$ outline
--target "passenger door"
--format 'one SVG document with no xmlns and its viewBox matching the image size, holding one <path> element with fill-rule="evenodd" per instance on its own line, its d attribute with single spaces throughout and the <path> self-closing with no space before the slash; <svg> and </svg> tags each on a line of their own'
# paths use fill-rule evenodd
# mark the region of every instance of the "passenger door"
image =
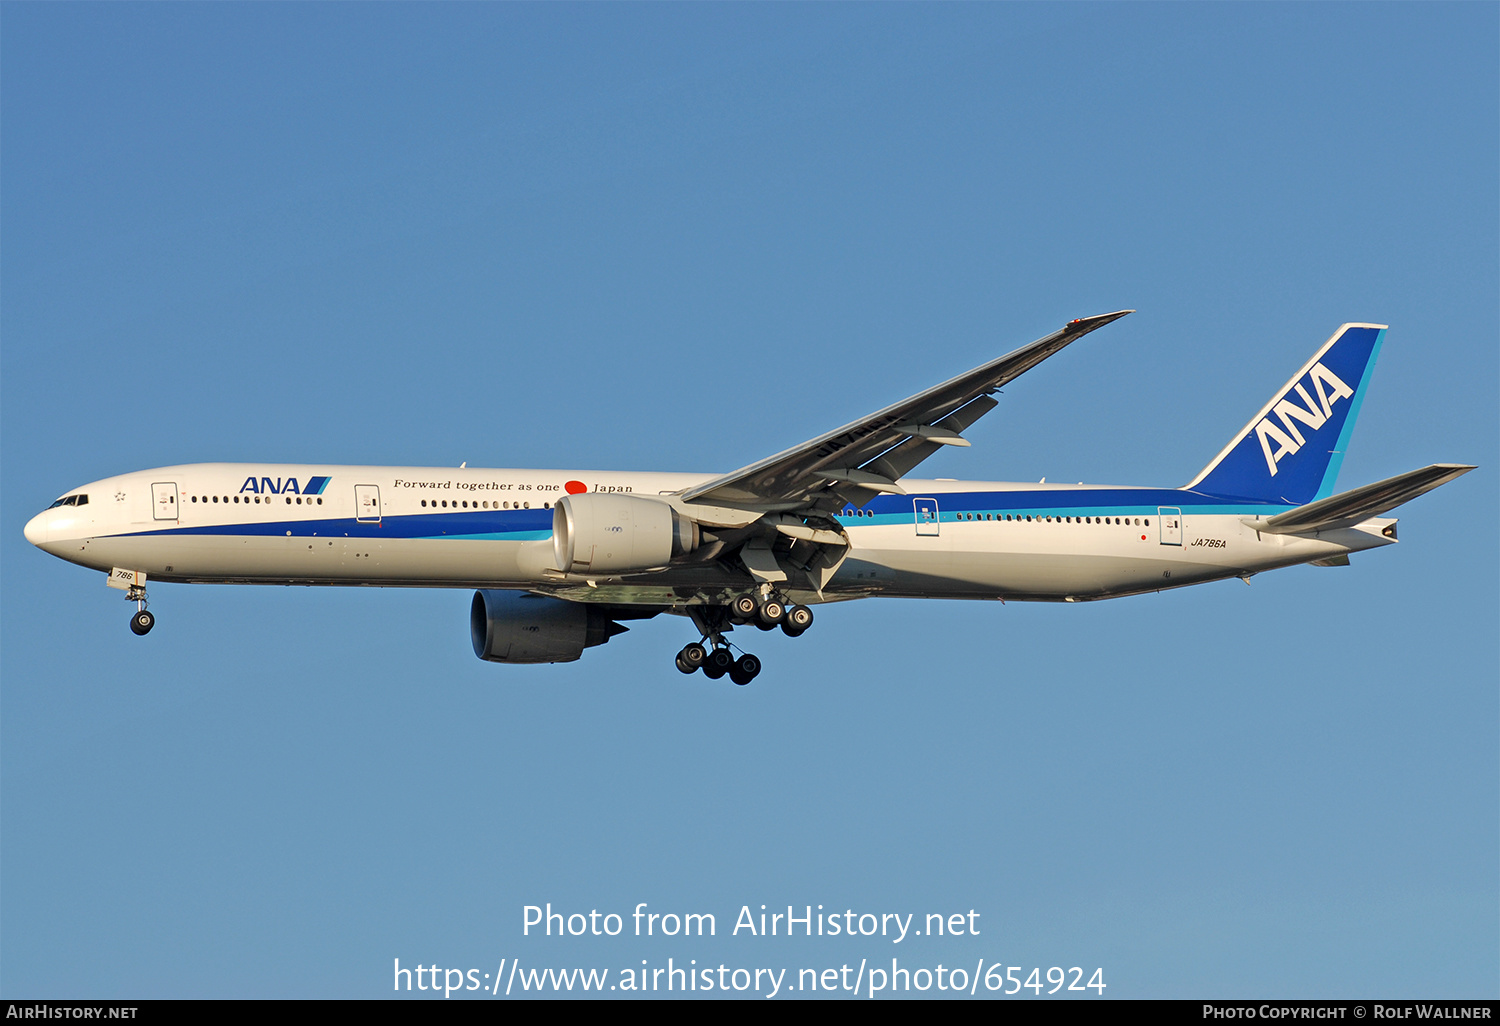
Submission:
<svg viewBox="0 0 1500 1026">
<path fill-rule="evenodd" d="M 935 498 L 914 498 L 915 531 L 918 536 L 939 536 L 940 513 L 938 503 Z"/>
<path fill-rule="evenodd" d="M 381 506 L 378 486 L 372 485 L 355 485 L 356 517 L 358 522 L 380 523 L 381 519 Z"/>
<path fill-rule="evenodd" d="M 176 503 L 177 489 L 175 483 L 166 482 L 151 484 L 152 498 L 153 519 L 157 521 L 175 521 L 179 519 L 178 507 Z"/>
<path fill-rule="evenodd" d="M 1182 546 L 1182 516 L 1180 508 L 1168 507 L 1158 507 L 1159 518 L 1160 544 Z"/>
</svg>

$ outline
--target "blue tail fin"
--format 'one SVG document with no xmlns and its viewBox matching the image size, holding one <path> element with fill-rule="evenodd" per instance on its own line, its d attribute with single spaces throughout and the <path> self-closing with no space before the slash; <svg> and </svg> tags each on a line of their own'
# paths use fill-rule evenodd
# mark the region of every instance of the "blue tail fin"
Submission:
<svg viewBox="0 0 1500 1026">
<path fill-rule="evenodd" d="M 1213 495 L 1236 497 L 1262 502 L 1299 505 L 1330 496 L 1386 330 L 1384 325 L 1344 324 L 1186 488 Z"/>
</svg>

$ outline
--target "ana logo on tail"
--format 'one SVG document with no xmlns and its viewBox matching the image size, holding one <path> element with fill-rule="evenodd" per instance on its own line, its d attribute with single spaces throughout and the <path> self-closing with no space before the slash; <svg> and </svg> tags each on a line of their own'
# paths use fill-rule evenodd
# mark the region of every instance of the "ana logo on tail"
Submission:
<svg viewBox="0 0 1500 1026">
<path fill-rule="evenodd" d="M 1217 457 L 1185 487 L 1205 493 L 1276 505 L 1301 505 L 1332 494 L 1332 489 L 1386 329 L 1380 324 L 1346 323 L 1262 406 Z"/>
<path fill-rule="evenodd" d="M 1295 422 L 1300 422 L 1316 432 L 1331 415 L 1333 405 L 1341 398 L 1352 398 L 1354 393 L 1345 382 L 1319 362 L 1309 371 L 1308 380 L 1317 396 L 1317 402 L 1310 396 L 1306 385 L 1299 381 L 1294 387 L 1304 406 L 1297 405 L 1287 392 L 1271 411 L 1286 430 L 1273 423 L 1270 415 L 1256 423 L 1255 431 L 1265 457 L 1270 476 L 1277 475 L 1277 464 L 1283 457 L 1296 453 L 1307 442 Z M 1273 451 L 1273 440 L 1278 447 Z"/>
</svg>

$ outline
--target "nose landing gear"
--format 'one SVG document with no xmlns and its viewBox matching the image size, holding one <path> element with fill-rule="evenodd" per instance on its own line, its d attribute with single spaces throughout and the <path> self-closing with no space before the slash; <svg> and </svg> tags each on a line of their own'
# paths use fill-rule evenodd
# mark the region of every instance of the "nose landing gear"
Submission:
<svg viewBox="0 0 1500 1026">
<path fill-rule="evenodd" d="M 155 616 L 147 609 L 147 598 L 145 588 L 138 585 L 131 587 L 127 590 L 126 599 L 137 603 L 137 611 L 131 616 L 130 629 L 138 636 L 143 636 L 150 632 L 155 622 Z"/>
</svg>

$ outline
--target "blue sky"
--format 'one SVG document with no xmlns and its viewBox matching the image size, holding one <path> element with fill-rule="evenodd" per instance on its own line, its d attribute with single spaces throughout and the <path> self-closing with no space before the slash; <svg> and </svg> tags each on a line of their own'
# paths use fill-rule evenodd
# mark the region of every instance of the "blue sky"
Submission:
<svg viewBox="0 0 1500 1026">
<path fill-rule="evenodd" d="M 0 990 L 6 997 L 384 996 L 393 961 L 469 968 L 682 963 L 825 968 L 860 959 L 1103 968 L 1109 996 L 1495 996 L 1500 991 L 1497 592 L 1497 9 L 1492 5 L 444 6 L 7 5 L 0 12 L 0 567 Z M 663 616 L 562 667 L 501 667 L 473 659 L 465 592 L 157 586 L 153 635 L 135 639 L 117 592 L 24 543 L 24 520 L 75 484 L 137 468 L 216 460 L 726 471 L 798 442 L 1047 333 L 1072 316 L 1138 308 L 1012 385 L 964 449 L 928 461 L 930 476 L 1172 485 L 1186 482 L 1342 321 L 1392 325 L 1339 481 L 1345 488 L 1442 460 L 1481 468 L 1402 510 L 1401 544 L 1335 569 L 1303 568 L 1165 594 L 1075 607 L 874 601 L 826 609 L 803 639 L 756 638 L 767 671 L 748 689 L 682 677 L 670 664 L 687 626 Z M 919 914 L 978 910 L 981 935 L 904 941 L 725 937 L 742 904 Z M 714 912 L 721 936 L 701 941 L 521 937 L 521 907 L 548 902 L 564 910 Z"/>
</svg>

